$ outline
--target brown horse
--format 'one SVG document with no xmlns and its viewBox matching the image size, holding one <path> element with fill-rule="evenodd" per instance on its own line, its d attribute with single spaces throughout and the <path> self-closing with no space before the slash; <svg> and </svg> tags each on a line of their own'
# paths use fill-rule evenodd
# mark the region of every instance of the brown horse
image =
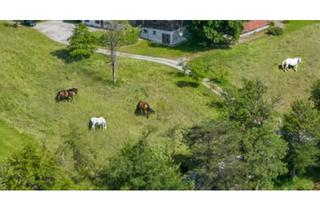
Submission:
<svg viewBox="0 0 320 210">
<path fill-rule="evenodd" d="M 59 91 L 56 96 L 56 101 L 59 102 L 64 100 L 69 101 L 71 100 L 72 101 L 74 96 L 78 93 L 78 89 L 76 88 L 69 88 L 71 89 L 63 90 Z"/>
<path fill-rule="evenodd" d="M 139 101 L 136 108 L 135 113 L 137 115 L 146 115 L 147 119 L 148 118 L 148 114 L 150 113 L 154 113 L 154 111 L 147 102 L 143 101 Z"/>
</svg>

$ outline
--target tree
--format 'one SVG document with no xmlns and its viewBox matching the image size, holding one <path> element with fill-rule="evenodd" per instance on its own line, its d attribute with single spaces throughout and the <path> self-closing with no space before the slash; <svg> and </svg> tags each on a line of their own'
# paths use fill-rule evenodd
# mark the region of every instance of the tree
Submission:
<svg viewBox="0 0 320 210">
<path fill-rule="evenodd" d="M 106 168 L 102 171 L 100 179 L 98 183 L 99 186 L 104 189 L 119 190 L 176 190 L 191 189 L 192 185 L 188 182 L 184 181 L 179 171 L 179 167 L 175 165 L 171 157 L 167 155 L 162 151 L 158 149 L 149 147 L 145 139 L 140 139 L 136 144 L 128 144 L 123 147 L 118 154 L 113 157 Z"/>
<path fill-rule="evenodd" d="M 0 177 L 1 188 L 7 190 L 49 190 L 70 189 L 72 186 L 72 182 L 65 176 L 63 171 L 57 162 L 55 158 L 44 146 L 40 147 L 38 145 L 34 145 L 28 144 L 18 151 L 14 153 L 1 164 L 1 171 L 0 169 L 1 179 Z"/>
<path fill-rule="evenodd" d="M 69 41 L 69 45 L 68 47 L 70 56 L 77 59 L 87 58 L 91 56 L 95 51 L 97 48 L 96 44 L 97 42 L 96 37 L 88 30 L 87 26 L 81 23 L 79 24 L 78 24 L 74 30 L 73 35 L 70 37 Z"/>
<path fill-rule="evenodd" d="M 281 130 L 283 138 L 288 142 L 289 147 L 289 151 L 286 159 L 288 164 L 291 176 L 293 177 L 297 174 L 300 175 L 304 173 L 306 168 L 315 165 L 320 155 L 318 146 L 320 138 L 320 117 L 317 111 L 313 109 L 309 103 L 298 100 L 293 103 L 291 107 L 291 112 L 284 115 L 284 120 L 283 125 Z"/>
<path fill-rule="evenodd" d="M 279 135 L 275 134 L 273 126 L 269 124 L 265 124 L 263 127 L 255 128 L 246 131 L 246 132 L 241 143 L 241 148 L 243 156 L 243 160 L 246 166 L 246 171 L 247 185 L 248 189 L 273 189 L 274 180 L 281 175 L 285 174 L 287 171 L 286 165 L 284 161 L 287 151 L 287 143 L 281 139 Z"/>
<path fill-rule="evenodd" d="M 256 127 L 262 127 L 264 124 L 271 116 L 272 105 L 267 102 L 264 98 L 264 95 L 267 91 L 267 87 L 262 84 L 259 80 L 253 81 L 245 80 L 242 88 L 238 89 L 232 94 L 225 95 L 226 105 L 229 120 L 240 123 L 245 129 L 250 129 Z"/>
<path fill-rule="evenodd" d="M 116 84 L 116 66 L 117 62 L 116 57 L 116 52 L 120 45 L 121 47 L 122 43 L 131 43 L 138 39 L 138 33 L 139 29 L 131 26 L 128 21 L 115 20 L 111 21 L 109 27 L 107 28 L 105 36 L 103 36 L 104 42 L 107 47 L 110 51 L 110 57 L 112 72 L 112 78 L 113 84 Z"/>
<path fill-rule="evenodd" d="M 206 190 L 229 189 L 244 189 L 243 182 L 244 184 L 243 174 L 245 170 L 243 167 L 242 157 L 240 149 L 241 134 L 235 125 L 224 121 L 211 121 L 199 125 L 193 126 L 184 133 L 184 141 L 189 148 L 191 153 L 192 163 L 191 168 L 188 175 L 191 179 L 195 179 L 196 189 Z"/>
<path fill-rule="evenodd" d="M 187 26 L 188 37 L 190 41 L 198 43 L 202 43 L 206 46 L 222 45 L 229 44 L 238 40 L 243 29 L 243 21 L 220 20 L 201 21 L 197 20 L 194 20 L 189 22 Z"/>
<path fill-rule="evenodd" d="M 192 154 L 194 168 L 189 173 L 196 181 L 196 188 L 209 190 L 216 189 L 271 189 L 275 178 L 286 172 L 286 167 L 282 160 L 284 159 L 287 147 L 285 142 L 280 139 L 278 135 L 274 134 L 270 128 L 266 126 L 262 128 L 255 128 L 243 133 L 236 123 L 225 121 L 212 121 L 199 126 L 195 126 L 187 130 L 184 136 L 185 142 L 188 146 Z"/>
<path fill-rule="evenodd" d="M 316 109 L 320 111 L 320 80 L 317 80 L 319 81 L 315 82 L 311 89 L 311 96 L 310 98 L 313 102 Z"/>
</svg>

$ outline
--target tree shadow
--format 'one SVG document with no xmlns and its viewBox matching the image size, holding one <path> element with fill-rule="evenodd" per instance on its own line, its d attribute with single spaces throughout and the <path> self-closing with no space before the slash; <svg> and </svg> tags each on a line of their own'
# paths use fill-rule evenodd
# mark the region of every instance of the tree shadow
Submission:
<svg viewBox="0 0 320 210">
<path fill-rule="evenodd" d="M 54 51 L 49 54 L 53 56 L 54 56 L 61 60 L 62 60 L 66 63 L 71 63 L 75 61 L 79 61 L 80 59 L 71 58 L 69 55 L 69 53 L 67 49 L 61 49 Z"/>
<path fill-rule="evenodd" d="M 181 88 L 186 87 L 198 88 L 199 84 L 198 82 L 186 81 L 178 81 L 177 80 L 176 85 Z"/>
</svg>

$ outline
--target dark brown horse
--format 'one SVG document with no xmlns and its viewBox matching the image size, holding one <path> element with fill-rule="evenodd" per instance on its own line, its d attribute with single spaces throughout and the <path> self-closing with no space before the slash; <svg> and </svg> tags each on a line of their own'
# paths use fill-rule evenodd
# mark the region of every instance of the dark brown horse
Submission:
<svg viewBox="0 0 320 210">
<path fill-rule="evenodd" d="M 146 115 L 147 119 L 148 118 L 148 114 L 150 113 L 154 113 L 154 111 L 147 102 L 143 101 L 139 101 L 136 108 L 135 113 L 137 115 Z"/>
<path fill-rule="evenodd" d="M 69 88 L 71 89 L 63 90 L 59 91 L 56 96 L 56 101 L 59 102 L 64 100 L 69 101 L 71 100 L 72 101 L 74 96 L 77 95 L 78 91 L 78 89 L 76 88 Z"/>
</svg>

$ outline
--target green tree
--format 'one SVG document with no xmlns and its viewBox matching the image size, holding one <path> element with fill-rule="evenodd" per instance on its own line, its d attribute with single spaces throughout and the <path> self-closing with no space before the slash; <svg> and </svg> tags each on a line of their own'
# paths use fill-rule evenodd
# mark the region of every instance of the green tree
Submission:
<svg viewBox="0 0 320 210">
<path fill-rule="evenodd" d="M 286 159 L 288 164 L 291 176 L 293 177 L 297 174 L 300 175 L 304 173 L 306 168 L 312 166 L 316 164 L 319 157 L 319 150 L 318 146 L 320 138 L 320 118 L 319 114 L 317 110 L 313 109 L 309 103 L 299 100 L 293 103 L 291 107 L 291 112 L 284 115 L 284 120 L 283 125 L 281 130 L 283 138 L 288 142 L 289 147 L 289 151 Z"/>
<path fill-rule="evenodd" d="M 80 137 L 82 134 L 75 129 L 71 127 L 71 131 L 67 139 L 63 144 L 59 146 L 56 152 L 57 158 L 62 167 L 68 172 L 68 177 L 71 177 L 72 181 L 76 184 L 77 189 L 94 189 L 94 181 L 97 176 L 99 169 L 97 157 L 95 150 L 88 143 L 83 141 Z"/>
<path fill-rule="evenodd" d="M 320 111 L 320 80 L 316 81 L 312 87 L 311 93 L 311 97 L 310 98 L 313 102 L 316 109 Z"/>
<path fill-rule="evenodd" d="M 258 128 L 254 128 L 247 130 L 245 134 L 241 143 L 241 148 L 243 156 L 243 160 L 246 166 L 246 170 L 247 186 L 248 189 L 272 189 L 274 184 L 274 180 L 281 175 L 285 174 L 287 172 L 287 168 L 284 159 L 285 159 L 288 147 L 286 142 L 280 138 L 280 136 L 274 133 L 274 129 L 272 125 L 266 124 L 262 127 Z"/>
<path fill-rule="evenodd" d="M 267 91 L 267 87 L 262 84 L 259 80 L 253 81 L 245 80 L 242 88 L 238 89 L 232 94 L 226 94 L 225 97 L 227 111 L 229 119 L 236 122 L 240 123 L 245 129 L 250 129 L 256 127 L 262 127 L 267 120 L 270 119 L 272 112 L 272 105 L 265 100 L 264 96 Z"/>
<path fill-rule="evenodd" d="M 7 159 L 1 163 L 1 171 L 0 169 L 1 179 L 0 177 L 1 188 L 7 190 L 52 190 L 69 189 L 72 187 L 72 183 L 64 174 L 64 172 L 57 162 L 54 155 L 49 152 L 44 146 L 40 147 L 37 145 L 27 144 L 29 145 L 24 146 L 21 150 L 14 153 Z"/>
<path fill-rule="evenodd" d="M 266 126 L 259 128 L 254 128 L 244 132 L 234 123 L 222 121 L 212 121 L 199 126 L 195 126 L 188 130 L 184 136 L 185 142 L 189 147 L 192 154 L 193 162 L 193 167 L 189 173 L 196 181 L 196 188 L 209 190 L 214 189 L 272 189 L 274 179 L 286 172 L 286 165 L 282 161 L 285 157 L 287 148 L 286 143 L 280 139 L 278 135 L 274 134 L 271 128 Z"/>
<path fill-rule="evenodd" d="M 214 20 L 204 21 L 198 20 L 194 20 L 189 22 L 187 26 L 188 37 L 190 41 L 203 44 L 210 47 L 216 45 L 226 44 L 230 44 L 238 40 L 243 29 L 243 21 L 220 20 Z"/>
<path fill-rule="evenodd" d="M 79 59 L 86 58 L 90 57 L 95 51 L 97 48 L 97 44 L 96 46 L 97 41 L 95 36 L 88 30 L 88 27 L 81 23 L 79 24 L 78 24 L 74 30 L 73 34 L 70 38 L 68 47 L 70 56 L 73 58 Z"/>
<path fill-rule="evenodd" d="M 188 172 L 188 176 L 195 181 L 196 189 L 206 190 L 229 189 L 244 189 L 243 183 L 245 182 L 244 176 L 245 170 L 240 149 L 240 143 L 242 136 L 238 128 L 234 125 L 224 121 L 211 121 L 199 125 L 193 126 L 184 133 L 184 141 L 189 148 L 191 153 L 192 162 L 190 171 Z"/>
<path fill-rule="evenodd" d="M 175 165 L 171 157 L 167 155 L 159 149 L 149 147 L 145 139 L 141 139 L 136 144 L 128 144 L 122 148 L 118 154 L 111 159 L 107 167 L 103 171 L 98 182 L 98 184 L 101 188 L 115 190 L 178 190 L 191 189 L 193 185 L 183 180 L 182 176 L 179 171 L 179 167 Z"/>
</svg>

